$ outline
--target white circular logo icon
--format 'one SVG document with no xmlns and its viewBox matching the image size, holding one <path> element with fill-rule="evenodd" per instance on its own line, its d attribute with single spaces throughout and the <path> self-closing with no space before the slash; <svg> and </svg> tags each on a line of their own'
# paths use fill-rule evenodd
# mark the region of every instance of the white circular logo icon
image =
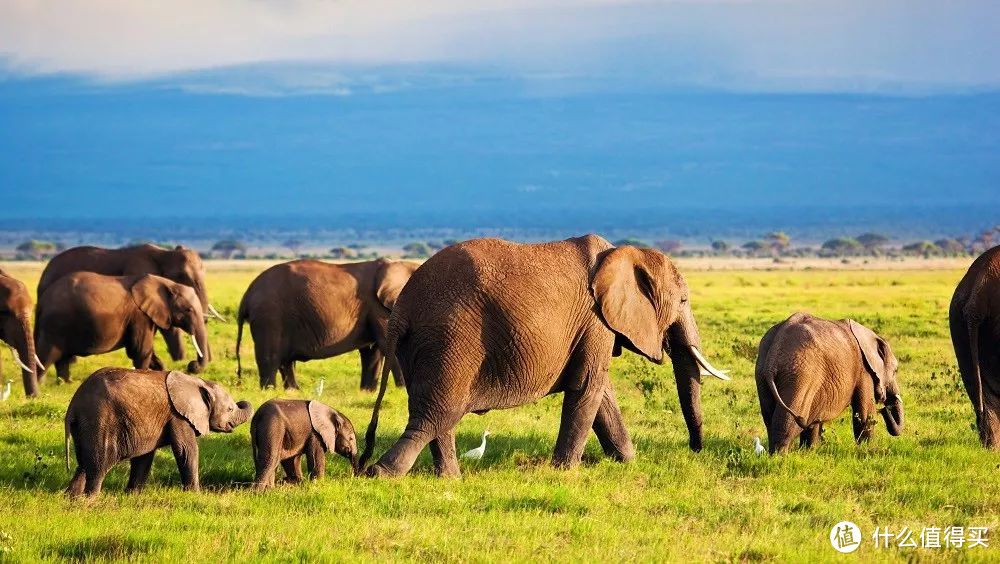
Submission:
<svg viewBox="0 0 1000 564">
<path fill-rule="evenodd" d="M 841 553 L 851 553 L 859 548 L 862 540 L 861 530 L 855 523 L 848 521 L 842 521 L 833 526 L 830 532 L 830 542 L 834 549 Z"/>
</svg>

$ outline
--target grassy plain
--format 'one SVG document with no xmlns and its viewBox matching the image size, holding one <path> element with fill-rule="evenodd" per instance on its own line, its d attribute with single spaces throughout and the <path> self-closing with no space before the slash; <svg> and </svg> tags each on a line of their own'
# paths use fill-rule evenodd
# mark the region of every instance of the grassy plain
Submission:
<svg viewBox="0 0 1000 564">
<path fill-rule="evenodd" d="M 99 500 L 70 502 L 60 493 L 69 478 L 62 465 L 63 414 L 78 381 L 100 366 L 126 364 L 123 352 L 82 359 L 73 368 L 75 383 L 55 386 L 51 371 L 40 400 L 26 401 L 20 389 L 0 407 L 0 560 L 310 560 L 580 560 L 815 561 L 863 559 L 996 559 L 1000 545 L 987 549 L 874 549 L 870 537 L 873 527 L 1000 526 L 1000 458 L 979 448 L 972 425 L 972 410 L 959 380 L 947 330 L 947 305 L 967 262 L 922 267 L 918 260 L 910 269 L 877 270 L 711 271 L 683 263 L 706 351 L 715 364 L 732 370 L 733 382 L 707 381 L 703 391 L 706 449 L 690 453 L 669 365 L 655 366 L 629 354 L 612 362 L 612 372 L 624 415 L 638 449 L 638 460 L 625 466 L 606 460 L 592 437 L 581 468 L 558 472 L 547 465 L 556 436 L 561 397 L 548 397 L 531 406 L 464 418 L 458 432 L 459 452 L 477 445 L 482 429 L 493 431 L 484 459 L 464 465 L 460 481 L 433 478 L 426 451 L 409 477 L 393 480 L 351 479 L 347 463 L 331 456 L 327 480 L 258 494 L 244 489 L 253 472 L 247 425 L 229 435 L 213 434 L 201 439 L 202 493 L 181 492 L 170 449 L 157 453 L 151 487 L 140 495 L 121 494 L 128 470 L 124 463 L 111 473 Z M 901 361 L 900 378 L 907 403 L 907 427 L 902 438 L 889 438 L 880 422 L 871 443 L 855 447 L 846 415 L 830 425 L 820 448 L 779 457 L 755 457 L 751 446 L 754 435 L 764 436 L 753 378 L 756 344 L 765 330 L 794 311 L 804 309 L 823 316 L 856 318 L 889 339 Z M 208 282 L 213 303 L 231 321 L 209 324 L 216 358 L 205 376 L 228 385 L 236 397 L 258 404 L 281 392 L 257 390 L 251 340 L 244 341 L 245 383 L 235 382 L 235 312 L 240 296 L 262 265 L 210 262 Z M 360 430 L 367 426 L 373 395 L 357 390 L 359 362 L 353 355 L 298 365 L 303 392 L 291 396 L 310 397 L 317 378 L 327 377 L 323 400 L 346 413 Z M 389 388 L 376 456 L 398 436 L 405 422 L 405 394 Z M 855 555 L 838 556 L 827 541 L 831 525 L 845 519 L 856 522 L 868 538 Z M 4 267 L 33 287 L 41 270 L 39 265 L 10 263 Z M 4 378 L 17 378 L 4 351 Z"/>
</svg>

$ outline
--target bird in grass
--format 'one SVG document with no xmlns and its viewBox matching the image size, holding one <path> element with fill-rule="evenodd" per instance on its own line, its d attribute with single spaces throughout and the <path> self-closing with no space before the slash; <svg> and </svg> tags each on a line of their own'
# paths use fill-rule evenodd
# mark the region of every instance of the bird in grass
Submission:
<svg viewBox="0 0 1000 564">
<path fill-rule="evenodd" d="M 8 380 L 5 385 L 2 391 L 0 391 L 0 401 L 7 401 L 11 395 L 11 388 L 12 382 Z"/>
<path fill-rule="evenodd" d="M 754 451 L 757 456 L 763 455 L 766 451 L 765 447 L 763 446 L 759 437 L 755 436 L 754 439 Z"/>
<path fill-rule="evenodd" d="M 321 377 L 316 385 L 315 390 L 315 397 L 321 397 L 324 390 L 325 378 Z"/>
<path fill-rule="evenodd" d="M 486 437 L 490 435 L 490 430 L 485 430 L 483 434 L 482 441 L 479 447 L 470 450 L 466 452 L 461 457 L 472 460 L 480 460 L 483 456 L 485 452 L 486 446 Z"/>
</svg>

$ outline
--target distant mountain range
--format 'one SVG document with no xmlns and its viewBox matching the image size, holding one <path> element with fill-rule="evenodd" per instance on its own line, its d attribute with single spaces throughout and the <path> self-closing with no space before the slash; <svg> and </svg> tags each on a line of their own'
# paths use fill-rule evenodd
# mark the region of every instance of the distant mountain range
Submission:
<svg viewBox="0 0 1000 564">
<path fill-rule="evenodd" d="M 104 85 L 67 78 L 26 79 L 9 76 L 0 80 L 0 232 L 91 232 L 169 238 L 180 233 L 211 238 L 215 233 L 332 232 L 392 238 L 423 230 L 518 234 L 542 237 L 589 231 L 694 239 L 759 236 L 760 232 L 777 228 L 810 240 L 873 229 L 903 237 L 971 233 L 1000 221 L 1000 94 L 906 97 L 859 95 L 796 95 L 687 92 L 545 89 L 516 79 L 397 81 L 394 89 L 375 84 L 297 94 L 281 91 L 214 87 L 202 80 Z"/>
</svg>

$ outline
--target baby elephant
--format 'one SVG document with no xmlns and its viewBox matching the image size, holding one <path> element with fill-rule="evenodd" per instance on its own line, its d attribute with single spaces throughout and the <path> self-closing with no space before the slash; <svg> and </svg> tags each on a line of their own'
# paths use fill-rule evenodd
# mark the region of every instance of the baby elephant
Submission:
<svg viewBox="0 0 1000 564">
<path fill-rule="evenodd" d="M 811 447 L 819 442 L 823 424 L 837 417 L 850 404 L 852 408 L 854 437 L 858 443 L 869 438 L 876 409 L 880 412 L 891 435 L 898 436 L 903 428 L 903 408 L 896 374 L 898 362 L 887 342 L 869 329 L 851 320 L 824 320 L 805 313 L 797 313 L 767 331 L 760 344 L 755 373 L 761 412 L 768 434 L 770 452 L 785 452 L 796 437 L 800 436 L 800 445 Z M 875 404 L 884 404 L 880 410 Z"/>
<path fill-rule="evenodd" d="M 221 385 L 178 372 L 104 368 L 94 373 L 79 386 L 70 403 L 65 419 L 66 466 L 69 471 L 69 441 L 72 436 L 77 462 L 76 472 L 66 491 L 72 497 L 98 494 L 108 471 L 120 461 L 131 460 L 127 491 L 140 490 L 148 478 L 156 449 L 171 445 L 185 490 L 199 490 L 199 453 L 197 437 L 212 431 L 228 433 L 248 420 L 252 413 L 252 406 L 243 400 L 237 404 Z"/>
<path fill-rule="evenodd" d="M 351 461 L 353 472 L 357 470 L 358 457 L 354 427 L 348 418 L 326 405 L 316 401 L 272 399 L 261 406 L 252 419 L 250 431 L 256 472 L 256 486 L 259 490 L 274 486 L 277 464 L 281 463 L 287 480 L 296 483 L 302 481 L 301 458 L 305 454 L 311 479 L 323 478 L 325 471 L 325 453 L 332 450 Z"/>
</svg>

